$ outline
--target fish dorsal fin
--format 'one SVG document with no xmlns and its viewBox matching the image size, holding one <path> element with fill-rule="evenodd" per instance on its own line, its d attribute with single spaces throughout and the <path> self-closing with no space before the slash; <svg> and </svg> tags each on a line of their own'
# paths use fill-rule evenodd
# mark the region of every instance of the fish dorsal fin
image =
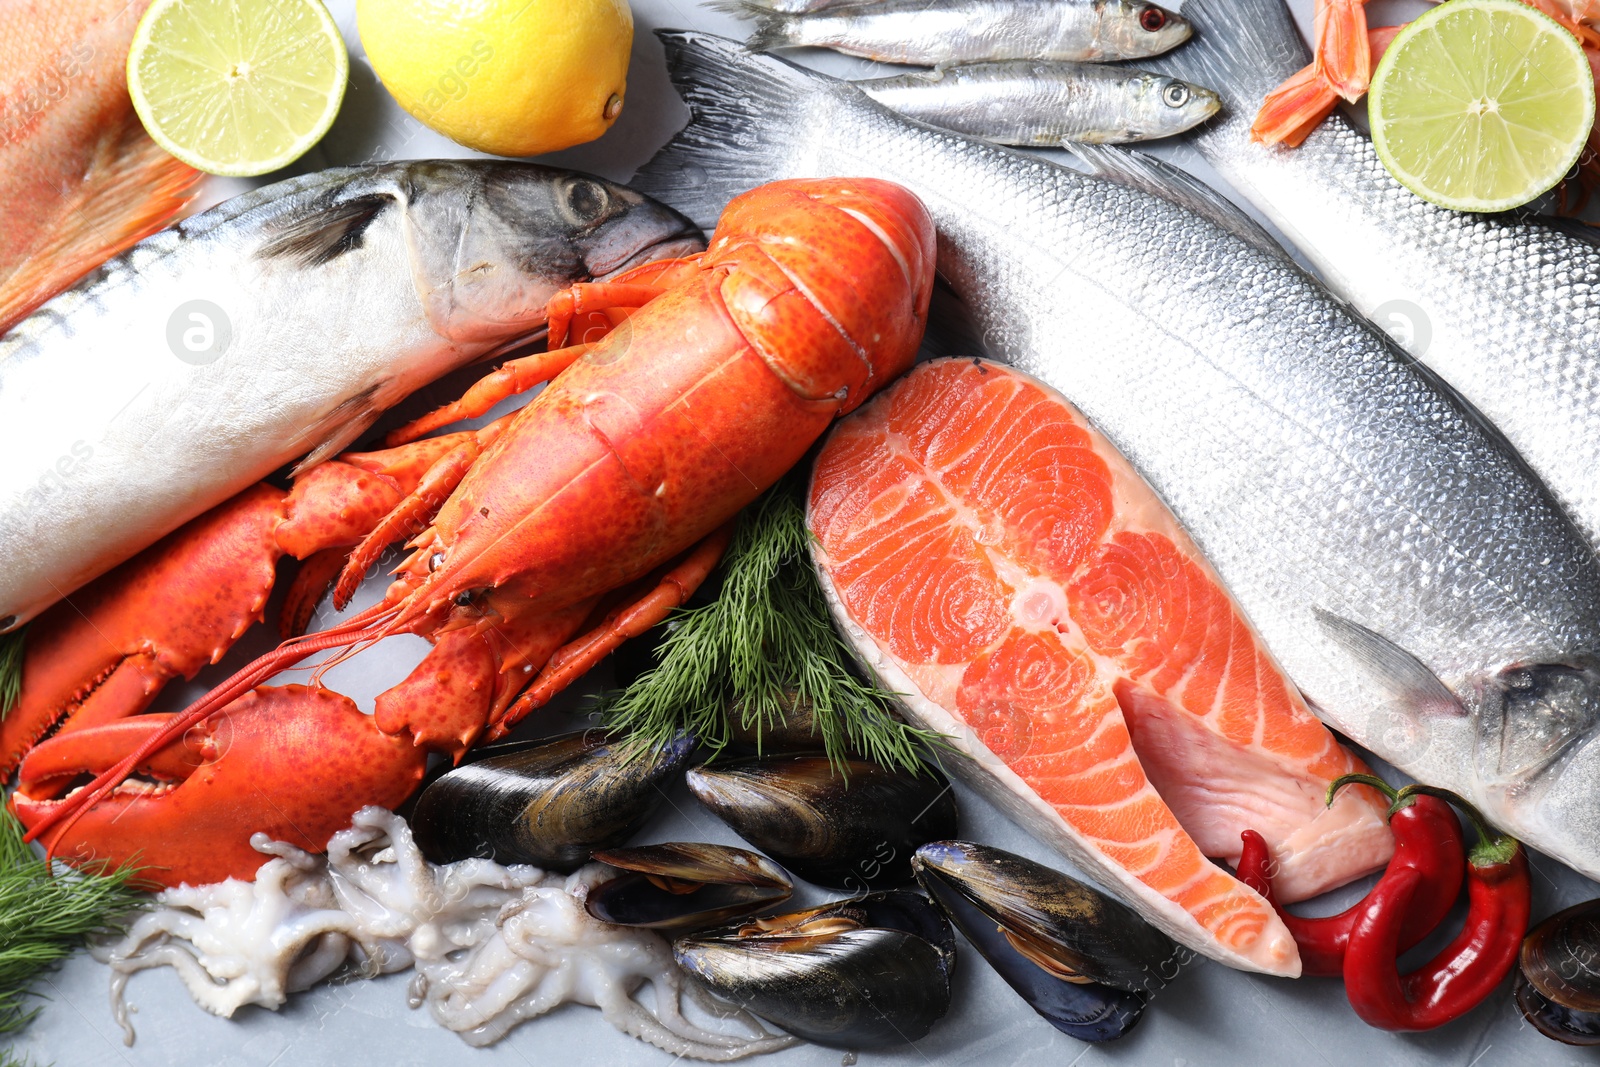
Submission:
<svg viewBox="0 0 1600 1067">
<path fill-rule="evenodd" d="M 1287 251 L 1252 217 L 1241 208 L 1193 176 L 1171 164 L 1142 152 L 1106 145 L 1070 144 L 1069 149 L 1096 176 L 1161 198 L 1204 218 L 1255 248 L 1273 255 L 1299 269 Z"/>
<path fill-rule="evenodd" d="M 395 202 L 395 197 L 386 193 L 370 193 L 324 203 L 282 225 L 256 251 L 259 258 L 289 258 L 304 267 L 320 266 L 361 245 L 364 231 L 384 209 Z"/>
<path fill-rule="evenodd" d="M 1355 657 L 1372 678 L 1389 690 L 1407 708 L 1435 715 L 1464 716 L 1467 711 L 1455 694 L 1424 664 L 1414 655 L 1366 626 L 1317 607 L 1312 610 L 1318 622 L 1332 638 Z"/>
</svg>

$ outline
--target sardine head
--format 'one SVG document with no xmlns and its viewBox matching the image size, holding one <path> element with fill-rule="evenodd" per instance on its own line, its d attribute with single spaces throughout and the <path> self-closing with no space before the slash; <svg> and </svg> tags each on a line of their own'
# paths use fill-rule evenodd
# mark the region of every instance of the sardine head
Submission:
<svg viewBox="0 0 1600 1067">
<path fill-rule="evenodd" d="M 1207 88 L 1175 78 L 1128 68 L 1124 87 L 1129 104 L 1128 131 L 1137 140 L 1167 137 L 1187 131 L 1218 113 L 1222 105 L 1218 94 Z"/>
<path fill-rule="evenodd" d="M 584 174 L 531 164 L 476 161 L 434 161 L 408 164 L 406 234 L 419 293 L 436 332 L 457 344 L 497 345 L 532 333 L 545 323 L 547 303 L 556 292 L 575 282 L 604 278 L 644 262 L 703 250 L 703 237 L 690 220 L 662 204 L 618 184 Z"/>
<path fill-rule="evenodd" d="M 1175 11 L 1141 0 L 1102 0 L 1102 21 L 1100 39 L 1106 54 L 1129 59 L 1160 55 L 1187 41 L 1192 33 L 1192 25 Z"/>
</svg>

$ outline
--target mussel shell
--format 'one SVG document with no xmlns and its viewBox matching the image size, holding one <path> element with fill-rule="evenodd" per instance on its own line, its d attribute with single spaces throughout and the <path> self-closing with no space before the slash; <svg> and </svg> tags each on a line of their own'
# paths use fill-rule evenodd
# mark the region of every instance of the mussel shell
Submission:
<svg viewBox="0 0 1600 1067">
<path fill-rule="evenodd" d="M 821 748 L 823 740 L 813 707 L 791 690 L 779 697 L 780 718 L 775 722 L 748 712 L 745 707 L 731 702 L 728 709 L 730 754 L 746 754 L 759 757 L 786 754 L 815 752 Z"/>
<path fill-rule="evenodd" d="M 1142 1019 L 1148 997 L 1143 993 L 1126 991 L 1102 984 L 1070 982 L 1054 975 L 1018 951 L 1002 929 L 951 885 L 936 876 L 923 879 L 930 893 L 958 929 L 1017 994 L 1055 1028 L 1081 1041 L 1100 1042 L 1123 1037 Z"/>
<path fill-rule="evenodd" d="M 1587 1013 L 1600 1013 L 1600 900 L 1591 900 L 1556 913 L 1535 926 L 1524 939 L 1519 956 L 1520 972 L 1544 998 L 1573 1011 Z"/>
<path fill-rule="evenodd" d="M 1565 1007 L 1547 998 L 1535 988 L 1525 975 L 1519 972 L 1516 977 L 1514 992 L 1516 1002 L 1525 1019 L 1544 1036 L 1569 1045 L 1586 1046 L 1600 1045 L 1600 1013 L 1581 1012 Z"/>
<path fill-rule="evenodd" d="M 695 768 L 686 778 L 697 798 L 743 838 L 800 877 L 820 885 L 856 891 L 904 884 L 911 880 L 910 856 L 920 844 L 956 833 L 958 811 L 946 777 L 930 767 L 916 776 L 861 759 L 847 760 L 842 775 L 824 755 L 799 755 L 734 761 Z"/>
<path fill-rule="evenodd" d="M 419 849 L 434 864 L 479 857 L 570 872 L 588 861 L 592 851 L 622 844 L 634 834 L 663 801 L 667 781 L 687 762 L 695 743 L 684 737 L 644 753 L 629 755 L 598 731 L 585 731 L 519 747 L 457 767 L 426 787 L 417 802 L 411 823 Z"/>
<path fill-rule="evenodd" d="M 1153 992 L 1174 977 L 1184 955 L 1175 943 L 1120 902 L 1068 875 L 997 848 L 959 841 L 939 841 L 919 848 L 913 861 L 920 881 L 941 904 L 953 893 L 959 894 L 994 925 L 1010 931 L 1015 939 L 1027 941 L 1061 968 L 1090 981 L 1130 992 Z"/>
<path fill-rule="evenodd" d="M 825 906 L 708 935 L 681 939 L 673 947 L 679 965 L 713 991 L 803 1039 L 837 1048 L 886 1048 L 921 1039 L 949 1009 L 954 935 L 938 911 L 916 893 L 896 892 Z M 843 920 L 843 929 L 826 928 L 831 919 Z"/>
<path fill-rule="evenodd" d="M 783 903 L 792 895 L 792 883 L 783 869 L 759 854 L 727 846 L 702 843 L 671 843 L 595 852 L 594 859 L 620 869 L 618 874 L 590 888 L 584 904 L 589 914 L 603 922 L 673 932 L 703 929 Z"/>
</svg>

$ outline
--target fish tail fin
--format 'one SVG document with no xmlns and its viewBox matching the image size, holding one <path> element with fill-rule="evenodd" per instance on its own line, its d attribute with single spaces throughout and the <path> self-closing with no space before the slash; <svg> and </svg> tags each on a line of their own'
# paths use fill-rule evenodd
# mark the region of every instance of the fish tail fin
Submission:
<svg viewBox="0 0 1600 1067">
<path fill-rule="evenodd" d="M 61 224 L 11 273 L 0 280 L 0 335 L 101 263 L 170 223 L 189 201 L 201 174 L 159 148 L 145 133 L 136 114 L 130 108 L 123 127 L 105 138 L 81 183 L 68 194 L 71 210 L 61 212 Z"/>
<path fill-rule="evenodd" d="M 735 41 L 694 31 L 657 30 L 667 56 L 669 75 L 692 113 L 689 124 L 634 175 L 630 185 L 675 207 L 709 230 L 731 198 L 769 181 L 790 176 L 791 155 L 802 147 L 806 115 L 818 112 L 806 99 L 839 83 L 775 57 L 752 54 Z"/>
<path fill-rule="evenodd" d="M 1196 27 L 1190 42 L 1160 57 L 1140 61 L 1140 66 L 1205 86 L 1219 93 L 1229 113 L 1249 120 L 1267 93 L 1308 63 L 1310 58 L 1283 0 L 1185 0 L 1181 14 Z"/>
<path fill-rule="evenodd" d="M 744 47 L 755 52 L 764 52 L 797 44 L 801 16 L 776 10 L 768 3 L 763 3 L 758 0 L 707 0 L 707 6 L 719 11 L 752 21 L 754 25 Z"/>
</svg>

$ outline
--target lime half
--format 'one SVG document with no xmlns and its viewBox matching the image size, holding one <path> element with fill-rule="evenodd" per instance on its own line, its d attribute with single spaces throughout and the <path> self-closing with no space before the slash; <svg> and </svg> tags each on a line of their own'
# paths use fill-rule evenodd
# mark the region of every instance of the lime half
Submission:
<svg viewBox="0 0 1600 1067">
<path fill-rule="evenodd" d="M 1439 206 L 1466 211 L 1501 211 L 1523 205 L 1552 188 L 1574 166 L 1594 124 L 1595 96 L 1592 72 L 1578 41 L 1554 20 L 1518 0 L 1451 0 L 1419 17 L 1393 40 L 1372 78 L 1369 105 L 1374 145 L 1385 167 L 1408 189 Z"/>
<path fill-rule="evenodd" d="M 126 65 L 131 98 L 148 133 L 166 150 L 197 169 L 224 176 L 253 176 L 279 169 L 300 157 L 321 139 L 336 117 L 348 78 L 348 54 L 339 30 L 320 0 L 154 0 L 137 27 Z"/>
</svg>

